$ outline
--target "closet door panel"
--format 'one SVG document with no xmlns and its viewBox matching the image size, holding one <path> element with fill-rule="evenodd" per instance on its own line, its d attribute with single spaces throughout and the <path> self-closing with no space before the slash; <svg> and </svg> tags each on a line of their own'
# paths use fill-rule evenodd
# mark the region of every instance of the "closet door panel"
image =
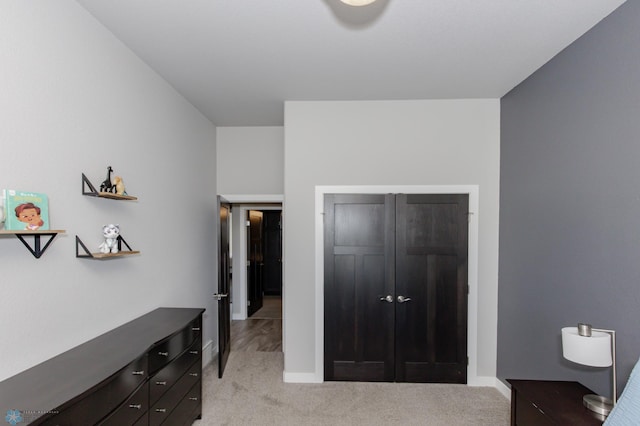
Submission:
<svg viewBox="0 0 640 426">
<path fill-rule="evenodd" d="M 388 270 L 388 245 L 390 224 L 389 211 L 393 217 L 393 210 L 388 206 L 385 195 L 340 195 L 325 196 L 325 380 L 393 381 L 393 304 L 381 299 L 392 293 L 393 287 L 388 281 L 391 274 Z"/>
<path fill-rule="evenodd" d="M 399 300 L 396 306 L 396 380 L 411 382 L 441 382 L 466 383 L 466 308 L 467 286 L 466 275 L 467 195 L 398 195 L 396 201 L 397 232 L 396 271 L 396 294 L 410 300 L 403 302 Z"/>
</svg>

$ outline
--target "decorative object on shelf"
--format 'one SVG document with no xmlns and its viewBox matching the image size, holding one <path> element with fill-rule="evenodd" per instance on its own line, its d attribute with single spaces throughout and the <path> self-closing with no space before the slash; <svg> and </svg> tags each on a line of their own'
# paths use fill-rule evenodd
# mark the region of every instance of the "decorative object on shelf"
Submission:
<svg viewBox="0 0 640 426">
<path fill-rule="evenodd" d="M 0 221 L 1 223 L 4 215 L 4 227 L 0 222 L 0 235 L 15 235 L 38 260 L 57 235 L 66 231 L 62 230 L 50 230 L 49 218 L 48 199 L 47 195 L 42 193 L 18 191 L 9 189 L 4 189 L 0 191 Z M 29 244 L 25 238 L 33 236 L 33 245 Z M 41 241 L 41 236 L 49 237 L 49 240 L 42 244 Z"/>
<path fill-rule="evenodd" d="M 562 345 L 564 358 L 575 363 L 595 367 L 612 367 L 612 399 L 597 395 L 588 394 L 583 396 L 583 403 L 588 409 L 604 416 L 608 415 L 616 403 L 617 397 L 616 372 L 616 352 L 615 330 L 597 329 L 588 324 L 579 323 L 577 327 L 562 327 Z"/>
<path fill-rule="evenodd" d="M 128 243 L 124 239 L 121 234 L 116 238 L 117 248 L 117 253 L 105 252 L 107 253 L 99 252 L 92 253 L 76 234 L 76 258 L 82 258 L 97 259 L 101 260 L 127 256 L 130 255 L 139 254 L 141 251 L 132 250 Z M 126 250 L 122 248 L 124 244 Z"/>
<path fill-rule="evenodd" d="M 6 215 L 4 228 L 7 230 L 25 231 L 49 230 L 49 222 L 48 199 L 46 194 L 34 192 L 29 192 L 7 189 L 2 191 L 4 200 Z"/>
<path fill-rule="evenodd" d="M 119 225 L 109 224 L 108 225 L 104 225 L 102 229 L 104 240 L 99 246 L 100 253 L 118 253 L 118 239 L 120 231 Z"/>
<path fill-rule="evenodd" d="M 115 192 L 116 194 L 121 196 L 126 195 L 126 193 L 125 186 L 121 177 L 117 175 L 114 179 Z"/>
<path fill-rule="evenodd" d="M 111 177 L 113 170 L 111 166 L 107 166 L 107 176 L 105 180 L 101 183 L 100 188 L 100 192 L 115 192 L 115 188 L 112 182 Z"/>
<path fill-rule="evenodd" d="M 82 191 L 83 195 L 97 197 L 102 198 L 106 198 L 120 200 L 137 200 L 137 197 L 127 195 L 125 190 L 123 195 L 116 193 L 117 189 L 115 185 L 112 184 L 112 188 L 108 191 L 102 191 L 102 186 L 99 192 L 95 187 L 89 180 L 83 172 L 82 177 Z"/>
</svg>

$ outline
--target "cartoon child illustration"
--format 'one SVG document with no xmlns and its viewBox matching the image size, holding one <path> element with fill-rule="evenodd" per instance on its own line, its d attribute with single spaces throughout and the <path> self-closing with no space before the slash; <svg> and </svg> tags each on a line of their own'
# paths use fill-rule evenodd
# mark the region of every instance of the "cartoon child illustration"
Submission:
<svg viewBox="0 0 640 426">
<path fill-rule="evenodd" d="M 40 208 L 32 203 L 25 203 L 18 205 L 15 209 L 16 216 L 18 220 L 27 224 L 24 230 L 38 230 L 44 223 L 40 216 L 41 212 Z"/>
</svg>

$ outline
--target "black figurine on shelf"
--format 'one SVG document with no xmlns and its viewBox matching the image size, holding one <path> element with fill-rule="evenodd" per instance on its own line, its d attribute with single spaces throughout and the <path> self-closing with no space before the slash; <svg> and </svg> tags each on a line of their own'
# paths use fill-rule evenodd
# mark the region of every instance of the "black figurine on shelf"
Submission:
<svg viewBox="0 0 640 426">
<path fill-rule="evenodd" d="M 111 174 L 113 171 L 112 167 L 108 165 L 107 172 L 107 176 L 105 180 L 101 183 L 100 188 L 100 192 L 107 192 L 114 193 L 116 189 L 112 182 L 111 178 Z"/>
</svg>

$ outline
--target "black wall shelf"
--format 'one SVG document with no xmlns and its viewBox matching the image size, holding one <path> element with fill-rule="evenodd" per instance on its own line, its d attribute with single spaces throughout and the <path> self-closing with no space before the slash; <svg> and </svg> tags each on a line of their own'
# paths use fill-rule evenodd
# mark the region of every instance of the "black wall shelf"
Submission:
<svg viewBox="0 0 640 426">
<path fill-rule="evenodd" d="M 92 253 L 86 246 L 78 236 L 76 236 L 76 257 L 79 258 L 95 259 L 100 260 L 110 259 L 119 257 L 123 257 L 131 255 L 139 254 L 141 251 L 132 250 L 128 243 L 121 237 L 123 236 L 118 236 L 117 240 L 118 246 L 118 253 L 108 253 L 96 252 Z M 122 245 L 124 244 L 128 250 L 122 250 Z M 81 253 L 81 248 L 83 253 L 85 254 Z"/>
<path fill-rule="evenodd" d="M 18 231 L 0 230 L 0 236 L 5 235 L 15 235 L 25 246 L 33 254 L 36 259 L 39 259 L 46 250 L 57 235 L 66 231 L 62 230 L 49 230 L 27 231 Z M 24 237 L 33 237 L 33 248 Z M 42 245 L 41 238 L 43 236 L 50 238 Z"/>
</svg>

